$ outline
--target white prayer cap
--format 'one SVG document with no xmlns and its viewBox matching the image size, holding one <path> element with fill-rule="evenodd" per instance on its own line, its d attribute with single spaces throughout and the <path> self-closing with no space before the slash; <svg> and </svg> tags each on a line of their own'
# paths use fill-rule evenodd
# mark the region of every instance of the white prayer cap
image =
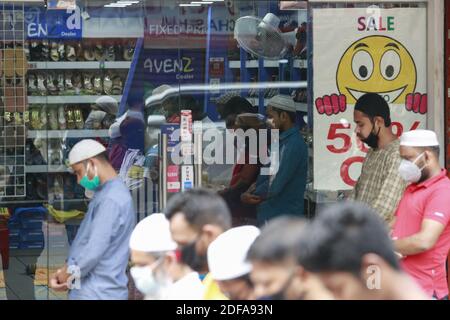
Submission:
<svg viewBox="0 0 450 320">
<path fill-rule="evenodd" d="M 229 230 L 218 236 L 210 245 L 207 252 L 208 265 L 212 278 L 218 281 L 235 279 L 247 274 L 251 271 L 251 264 L 246 259 L 247 253 L 254 240 L 259 236 L 260 232 L 258 228 L 253 226 L 240 226 Z"/>
<path fill-rule="evenodd" d="M 79 142 L 74 145 L 69 153 L 68 160 L 69 158 L 69 165 L 73 165 L 82 161 L 87 160 L 96 156 L 106 151 L 106 148 L 99 142 L 92 139 L 86 139 Z"/>
<path fill-rule="evenodd" d="M 404 132 L 400 139 L 400 145 L 403 146 L 418 147 L 422 147 L 439 146 L 439 144 L 436 133 L 430 130 L 412 130 L 414 131 Z"/>
<path fill-rule="evenodd" d="M 277 95 L 275 96 L 269 100 L 268 105 L 269 106 L 282 110 L 290 112 L 296 112 L 297 110 L 297 106 L 295 102 L 291 96 L 287 95 Z"/>
<path fill-rule="evenodd" d="M 159 252 L 172 251 L 176 249 L 178 245 L 172 240 L 169 223 L 164 214 L 156 213 L 145 218 L 137 224 L 131 235 L 129 245 L 130 249 L 149 253 L 154 252 Z"/>
</svg>

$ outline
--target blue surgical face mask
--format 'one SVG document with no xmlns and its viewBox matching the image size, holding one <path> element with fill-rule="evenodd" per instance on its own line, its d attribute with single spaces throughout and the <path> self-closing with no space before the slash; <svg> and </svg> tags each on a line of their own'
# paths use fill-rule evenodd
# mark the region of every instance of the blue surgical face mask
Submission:
<svg viewBox="0 0 450 320">
<path fill-rule="evenodd" d="M 93 179 L 89 179 L 88 174 L 90 167 L 89 161 L 86 167 L 86 172 L 80 182 L 80 185 L 86 189 L 89 190 L 93 191 L 97 189 L 100 185 L 101 184 L 100 179 L 98 175 L 97 168 L 95 165 L 94 168 L 95 175 Z"/>
</svg>

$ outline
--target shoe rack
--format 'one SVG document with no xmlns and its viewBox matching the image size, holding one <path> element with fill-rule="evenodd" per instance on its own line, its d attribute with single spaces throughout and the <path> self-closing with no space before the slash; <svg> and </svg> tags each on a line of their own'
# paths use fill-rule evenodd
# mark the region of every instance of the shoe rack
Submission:
<svg viewBox="0 0 450 320">
<path fill-rule="evenodd" d="M 30 107 L 30 121 L 28 127 L 27 138 L 42 141 L 47 140 L 47 149 L 56 141 L 62 141 L 87 138 L 108 138 L 108 130 L 112 120 L 88 126 L 87 120 L 93 110 L 93 106 L 98 98 L 103 95 L 107 95 L 117 100 L 120 106 L 125 82 L 132 60 L 136 43 L 136 39 L 110 39 L 106 41 L 99 39 L 84 39 L 78 42 L 70 41 L 28 41 L 25 49 L 30 60 L 28 65 L 29 69 L 27 82 L 28 92 L 28 100 Z M 51 164 L 51 151 L 47 150 L 48 159 L 44 159 L 47 165 L 33 164 L 26 167 L 26 173 L 40 173 L 44 172 L 59 173 L 67 172 L 67 167 L 63 164 Z"/>
<path fill-rule="evenodd" d="M 25 45 L 24 40 L 24 4 L 9 4 L 0 2 L 0 89 L 1 93 L 0 104 L 0 197 L 5 198 L 24 197 L 26 193 L 25 166 L 25 133 L 26 133 L 24 121 L 27 109 L 25 78 L 27 71 L 27 63 L 24 49 Z"/>
</svg>

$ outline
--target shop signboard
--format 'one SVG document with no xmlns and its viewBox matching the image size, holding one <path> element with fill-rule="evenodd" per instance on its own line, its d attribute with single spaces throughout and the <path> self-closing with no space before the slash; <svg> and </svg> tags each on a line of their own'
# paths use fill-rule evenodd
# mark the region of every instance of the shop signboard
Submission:
<svg viewBox="0 0 450 320">
<path fill-rule="evenodd" d="M 139 60 L 140 70 L 145 82 L 149 82 L 154 88 L 162 84 L 173 85 L 177 86 L 181 83 L 191 84 L 204 82 L 204 53 L 198 50 L 179 50 L 171 49 L 167 50 L 159 49 L 145 49 Z"/>
<path fill-rule="evenodd" d="M 27 33 L 27 39 L 82 39 L 82 21 L 80 8 L 78 6 L 74 9 L 56 10 L 46 10 L 46 8 L 36 7 L 27 7 L 25 10 L 25 26 Z"/>
<path fill-rule="evenodd" d="M 383 96 L 390 106 L 393 132 L 398 136 L 407 131 L 420 128 L 426 128 L 427 98 L 426 78 L 427 74 L 426 58 L 427 40 L 426 8 L 401 8 L 381 9 L 375 6 L 356 8 L 313 9 L 313 45 L 314 51 L 313 66 L 314 166 L 314 190 L 350 190 L 355 184 L 360 174 L 363 161 L 368 149 L 356 136 L 353 115 L 355 102 L 363 93 L 374 92 Z"/>
</svg>

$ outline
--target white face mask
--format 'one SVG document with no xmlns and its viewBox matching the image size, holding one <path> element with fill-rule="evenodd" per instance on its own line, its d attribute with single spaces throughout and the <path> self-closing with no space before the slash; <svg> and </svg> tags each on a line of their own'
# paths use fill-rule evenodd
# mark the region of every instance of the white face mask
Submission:
<svg viewBox="0 0 450 320">
<path fill-rule="evenodd" d="M 415 164 L 417 160 L 419 160 L 424 154 L 425 153 L 421 153 L 413 162 L 404 159 L 402 160 L 398 170 L 400 175 L 406 182 L 410 183 L 414 183 L 419 181 L 421 177 L 422 173 L 422 171 L 425 167 L 426 165 L 421 168 L 420 168 Z"/>
<path fill-rule="evenodd" d="M 158 260 L 151 265 L 143 266 L 135 266 L 130 269 L 130 273 L 133 278 L 135 284 L 137 289 L 148 298 L 160 299 L 164 291 L 170 283 L 170 281 L 166 280 L 157 279 L 155 275 L 154 269 L 155 265 L 159 264 L 163 260 Z"/>
</svg>

